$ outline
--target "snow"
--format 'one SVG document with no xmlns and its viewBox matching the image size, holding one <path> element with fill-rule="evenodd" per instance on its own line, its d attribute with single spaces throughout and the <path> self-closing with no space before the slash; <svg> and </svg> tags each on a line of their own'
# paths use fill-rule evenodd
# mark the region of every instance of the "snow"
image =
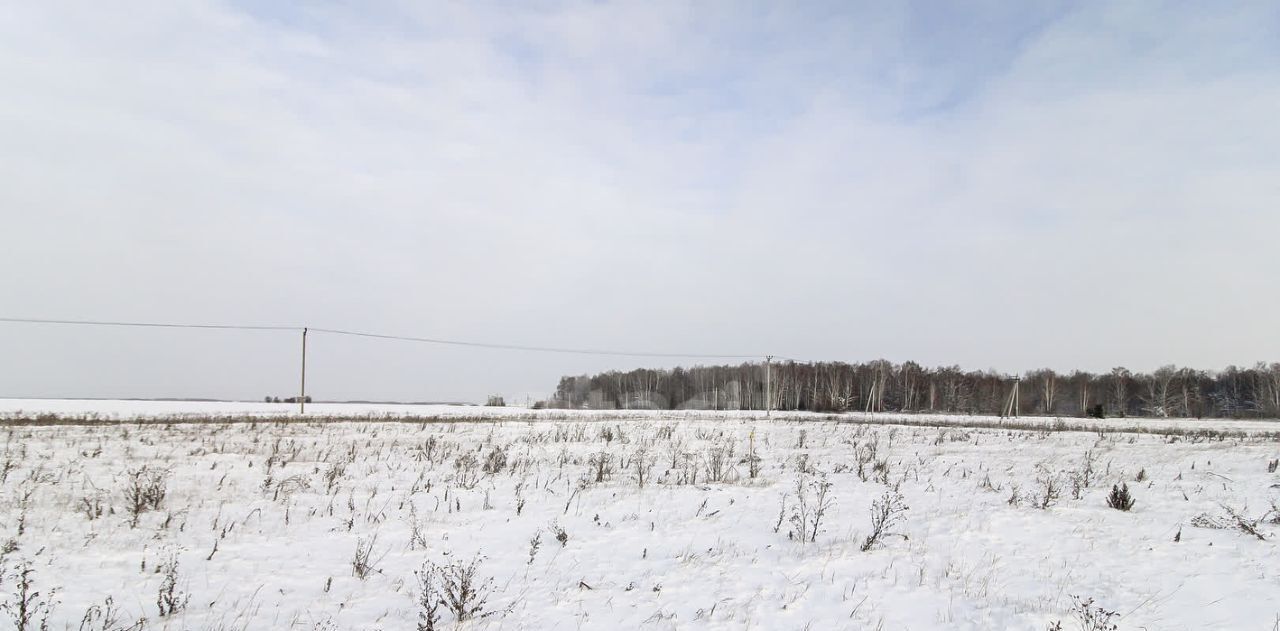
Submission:
<svg viewBox="0 0 1280 631">
<path fill-rule="evenodd" d="M 192 401 L 69 399 L 0 399 L 0 420 L 45 415 L 86 421 L 181 420 L 242 420 L 246 418 L 308 418 L 320 420 L 386 420 L 453 419 L 618 421 L 623 420 L 679 421 L 741 419 L 766 419 L 766 413 L 759 410 L 639 410 L 533 409 L 515 406 L 503 407 L 451 404 L 349 403 L 312 403 L 305 406 L 305 415 L 299 415 L 297 403 L 267 403 L 259 401 Z M 1007 419 L 980 415 L 881 413 L 852 412 L 836 414 L 795 411 L 772 411 L 767 418 L 790 420 L 836 420 L 847 423 L 1020 428 L 1034 426 L 1091 431 L 1177 432 L 1222 431 L 1256 434 L 1280 434 L 1280 419 L 1253 420 L 1162 418 L 1109 418 L 1104 420 L 1034 416 Z"/>
<path fill-rule="evenodd" d="M 1267 472 L 1267 461 L 1280 457 L 1280 443 L 1268 434 L 1223 437 L 881 425 L 897 416 L 761 415 L 737 412 L 537 411 L 470 407 L 312 404 L 314 419 L 256 423 L 98 424 L 12 427 L 5 442 L 8 471 L 0 488 L 0 542 L 14 540 L 0 599 L 13 600 L 13 568 L 29 562 L 39 591 L 57 587 L 49 628 L 77 628 L 86 610 L 110 595 L 130 622 L 144 616 L 151 629 L 410 629 L 418 622 L 415 569 L 481 556 L 480 574 L 493 580 L 485 618 L 459 624 L 446 612 L 440 628 L 653 629 L 1045 629 L 1053 620 L 1072 630 L 1071 594 L 1118 612 L 1120 629 L 1270 629 L 1280 618 L 1280 528 L 1266 515 L 1280 499 L 1280 474 Z M 10 416 L 43 412 L 107 419 L 289 414 L 286 404 L 11 400 L 0 402 Z M 782 500 L 794 508 L 797 482 L 829 481 L 834 502 L 811 544 L 788 538 L 790 507 L 776 533 Z M 128 471 L 143 466 L 168 471 L 167 495 L 158 511 L 143 512 L 132 528 L 123 495 Z M 893 536 L 864 553 L 872 502 L 897 488 L 910 508 Z M 158 565 L 173 554 L 179 561 L 179 589 L 191 596 L 185 609 L 164 619 L 157 613 Z M 506 466 L 467 489 L 455 463 L 466 453 L 483 463 L 496 447 L 506 451 Z M 1240 530 L 1193 527 L 1197 514 L 1224 517 L 1228 508 L 1256 520 L 1265 542 Z M 1266 421 L 1149 421 L 1162 426 L 1270 431 Z M 363 580 L 353 575 L 352 558 L 358 542 L 374 539 L 375 571 Z M 1105 495 L 1123 480 L 1137 500 L 1130 513 L 1107 508 Z M 706 480 L 716 448 L 734 450 L 724 482 Z M 424 423 L 327 420 L 383 415 L 454 417 Z M 1049 477 L 1064 483 L 1061 498 L 1044 510 L 1033 506 Z M 651 480 L 640 488 L 633 465 L 643 447 L 654 460 Z M 1089 453 L 1097 476 L 1073 499 L 1070 480 L 1083 470 Z M 616 470 L 596 483 L 590 459 L 603 452 Z M 81 509 L 86 498 L 100 500 L 107 513 L 91 521 Z M 762 468 L 753 480 L 743 459 L 753 443 Z M 858 460 L 872 445 L 877 452 L 859 476 Z M 337 464 L 342 473 L 328 490 L 324 475 Z M 530 539 L 540 531 L 542 544 L 530 564 Z M 551 532 L 553 522 L 570 535 L 562 546 Z M 889 466 L 881 481 L 871 470 L 877 460 Z M 940 423 L 961 423 L 968 417 L 929 417 Z"/>
</svg>

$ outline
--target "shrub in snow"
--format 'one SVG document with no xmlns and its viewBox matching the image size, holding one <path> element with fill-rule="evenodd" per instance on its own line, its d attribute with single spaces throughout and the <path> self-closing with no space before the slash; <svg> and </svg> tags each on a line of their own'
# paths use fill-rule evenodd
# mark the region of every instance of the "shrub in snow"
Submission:
<svg viewBox="0 0 1280 631">
<path fill-rule="evenodd" d="M 834 505 L 834 498 L 830 497 L 831 483 L 826 480 L 825 476 L 811 480 L 801 474 L 796 480 L 796 499 L 790 521 L 795 528 L 788 534 L 802 543 L 814 542 L 826 512 Z"/>
<path fill-rule="evenodd" d="M 1096 479 L 1097 475 L 1095 464 L 1096 462 L 1096 457 L 1090 449 L 1083 456 L 1080 468 L 1070 474 L 1070 478 L 1072 489 L 1072 497 L 1077 500 L 1081 499 L 1083 490 L 1089 488 Z"/>
<path fill-rule="evenodd" d="M 1010 483 L 1010 495 L 1006 502 L 1009 506 L 1017 507 L 1021 505 L 1023 498 L 1020 492 L 1019 486 L 1015 483 Z"/>
<path fill-rule="evenodd" d="M 884 495 L 873 502 L 871 512 L 872 531 L 866 538 L 861 547 L 862 552 L 868 551 L 888 536 L 894 535 L 901 536 L 906 539 L 906 535 L 891 532 L 892 528 L 903 522 L 905 518 L 905 514 L 909 507 L 905 505 L 903 496 L 898 491 L 887 491 Z"/>
<path fill-rule="evenodd" d="M 867 465 L 875 461 L 878 447 L 878 437 L 873 437 L 873 439 L 856 446 L 854 452 L 857 465 L 857 474 L 860 480 L 864 482 L 868 480 L 867 469 Z"/>
<path fill-rule="evenodd" d="M 1224 504 L 1221 507 L 1225 513 L 1224 517 L 1213 516 L 1206 513 L 1199 513 L 1190 519 L 1190 524 L 1195 527 L 1210 529 L 1226 529 L 1233 528 L 1262 540 L 1266 539 L 1266 535 L 1258 530 L 1260 519 L 1249 519 L 1239 511 Z"/>
<path fill-rule="evenodd" d="M 675 439 L 669 439 L 666 449 L 666 456 L 669 463 L 668 468 L 672 470 L 678 469 L 685 452 L 683 440 Z"/>
<path fill-rule="evenodd" d="M 774 533 L 778 533 L 782 524 L 786 520 L 787 499 L 788 495 L 784 492 L 780 498 L 780 502 L 779 513 L 773 531 Z"/>
<path fill-rule="evenodd" d="M 379 560 L 372 557 L 377 537 L 375 535 L 367 541 L 362 538 L 358 540 L 352 561 L 353 575 L 362 580 L 365 579 L 373 573 L 378 571 L 376 566 Z"/>
<path fill-rule="evenodd" d="M 706 481 L 711 482 L 723 482 L 729 470 L 733 451 L 732 445 L 727 446 L 722 443 L 716 443 L 707 449 L 704 456 L 706 467 Z"/>
<path fill-rule="evenodd" d="M 144 466 L 138 469 L 129 470 L 126 475 L 126 484 L 124 493 L 125 503 L 131 517 L 131 526 L 136 527 L 141 513 L 151 510 L 159 510 L 167 493 L 167 471 L 151 469 Z"/>
<path fill-rule="evenodd" d="M 113 597 L 107 596 L 102 605 L 91 605 L 82 618 L 78 628 L 81 631 L 141 631 L 146 628 L 146 618 L 141 618 L 127 626 L 120 621 L 121 612 L 116 608 Z"/>
<path fill-rule="evenodd" d="M 43 593 L 36 588 L 33 569 L 29 564 L 23 563 L 16 568 L 13 574 L 6 577 L 17 581 L 13 587 L 14 591 L 10 597 L 0 604 L 0 610 L 7 614 L 17 631 L 45 631 L 48 627 L 48 618 L 56 602 L 54 598 L 57 590 L 53 589 Z"/>
<path fill-rule="evenodd" d="M 494 582 L 491 578 L 481 579 L 479 575 L 480 557 L 476 556 L 467 562 L 457 561 L 448 565 L 425 564 L 421 570 L 416 573 L 419 583 L 417 598 L 419 609 L 418 631 L 434 631 L 439 621 L 439 608 L 442 604 L 460 622 L 476 618 L 486 617 L 494 613 L 484 611 Z"/>
<path fill-rule="evenodd" d="M 1126 483 L 1121 483 L 1119 486 L 1113 485 L 1113 488 L 1107 499 L 1107 505 L 1114 509 L 1124 511 L 1129 511 L 1133 506 L 1135 502 L 1134 498 L 1131 496 Z"/>
<path fill-rule="evenodd" d="M 0 467 L 0 484 L 6 483 L 11 472 L 18 468 L 18 464 L 11 453 L 6 450 L 5 458 L 3 463 Z"/>
<path fill-rule="evenodd" d="M 81 503 L 78 507 L 78 511 L 83 514 L 91 521 L 99 518 L 103 516 L 104 510 L 101 497 L 95 496 L 90 497 L 83 497 Z"/>
<path fill-rule="evenodd" d="M 551 531 L 555 538 L 562 546 L 566 545 L 569 538 L 567 532 L 558 522 L 553 520 L 549 526 L 549 530 Z"/>
<path fill-rule="evenodd" d="M 747 464 L 749 475 L 751 479 L 756 479 L 760 472 L 762 458 L 757 455 L 755 444 L 755 432 L 753 429 L 749 438 L 749 446 L 748 453 L 740 462 L 740 464 Z"/>
<path fill-rule="evenodd" d="M 1044 510 L 1056 503 L 1061 496 L 1062 484 L 1060 477 L 1056 474 L 1042 468 L 1036 480 L 1039 487 L 1039 492 L 1034 498 L 1034 507 Z"/>
<path fill-rule="evenodd" d="M 327 495 L 334 495 L 340 481 L 345 473 L 346 467 L 346 463 L 331 463 L 325 470 L 322 477 Z"/>
<path fill-rule="evenodd" d="M 482 468 L 483 472 L 490 475 L 499 473 L 507 466 L 507 457 L 505 451 L 500 447 L 495 446 L 487 455 Z"/>
<path fill-rule="evenodd" d="M 1225 529 L 1230 526 L 1223 519 L 1201 512 L 1191 518 L 1190 523 L 1193 527 L 1209 529 Z"/>
<path fill-rule="evenodd" d="M 519 516 L 522 512 L 526 502 L 526 499 L 523 492 L 525 484 L 524 481 L 517 483 L 514 489 L 516 515 Z"/>
<path fill-rule="evenodd" d="M 1113 631 L 1119 627 L 1111 619 L 1119 617 L 1117 613 L 1094 604 L 1094 598 L 1085 599 L 1079 596 L 1072 595 L 1072 615 L 1076 620 L 1081 631 Z"/>
<path fill-rule="evenodd" d="M 465 453 L 456 457 L 454 463 L 454 481 L 461 487 L 465 489 L 473 489 L 478 484 L 480 475 L 480 465 L 476 457 L 470 453 Z"/>
<path fill-rule="evenodd" d="M 160 617 L 170 616 L 185 609 L 190 600 L 190 595 L 179 589 L 179 582 L 178 561 L 176 555 L 171 555 L 168 560 L 160 565 L 157 571 L 164 576 L 157 594 L 157 603 Z"/>
<path fill-rule="evenodd" d="M 529 558 L 527 564 L 532 565 L 541 546 L 542 536 L 542 529 L 537 529 L 530 541 Z"/>
<path fill-rule="evenodd" d="M 1249 519 L 1240 512 L 1226 505 L 1222 505 L 1229 518 L 1234 524 L 1235 527 L 1242 532 L 1253 536 L 1260 540 L 1266 540 L 1266 536 L 1258 530 L 1260 519 Z"/>
<path fill-rule="evenodd" d="M 604 481 L 608 475 L 611 475 L 613 471 L 613 462 L 612 458 L 608 452 L 602 450 L 591 455 L 588 461 L 589 466 L 595 482 L 600 483 Z"/>
<path fill-rule="evenodd" d="M 650 477 L 650 472 L 656 462 L 656 457 L 652 450 L 643 444 L 633 452 L 630 463 L 631 467 L 635 473 L 638 486 L 643 488 L 646 482 Z"/>
<path fill-rule="evenodd" d="M 888 458 L 877 460 L 873 466 L 873 480 L 887 486 L 889 485 L 890 464 Z"/>
<path fill-rule="evenodd" d="M 417 631 L 436 631 L 440 618 L 439 609 L 442 603 L 438 587 L 435 567 L 428 562 L 419 570 L 414 572 L 418 582 L 418 591 L 416 599 L 419 609 L 419 621 L 417 625 Z"/>
<path fill-rule="evenodd" d="M 283 500 L 287 502 L 290 497 L 295 493 L 310 490 L 310 481 L 305 477 L 301 475 L 294 475 L 275 482 L 274 486 L 273 501 Z"/>
<path fill-rule="evenodd" d="M 1270 510 L 1267 515 L 1265 515 L 1263 519 L 1269 523 L 1273 524 L 1280 525 L 1280 500 L 1272 499 L 1271 502 Z"/>
</svg>

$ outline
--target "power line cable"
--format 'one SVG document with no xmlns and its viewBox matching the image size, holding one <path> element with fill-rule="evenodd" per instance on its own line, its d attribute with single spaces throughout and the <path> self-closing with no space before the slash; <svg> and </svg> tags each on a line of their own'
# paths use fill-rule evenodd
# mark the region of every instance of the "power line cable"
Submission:
<svg viewBox="0 0 1280 631">
<path fill-rule="evenodd" d="M 681 353 L 669 353 L 552 347 L 505 344 L 393 335 L 343 330 L 316 328 L 309 328 L 310 331 L 342 335 L 382 339 L 494 349 L 573 354 L 617 356 L 653 357 L 674 358 L 737 359 L 760 358 L 764 355 Z"/>
<path fill-rule="evenodd" d="M 0 317 L 0 322 L 46 324 L 194 329 L 247 330 L 268 330 L 307 331 L 357 337 L 492 349 L 586 355 L 700 359 L 760 359 L 764 354 L 663 353 L 657 352 L 570 348 L 492 343 L 385 334 L 349 330 L 290 326 L 237 325 L 83 320 L 71 320 Z"/>
<path fill-rule="evenodd" d="M 160 328 L 203 329 L 238 330 L 278 330 L 301 331 L 303 327 L 285 326 L 239 325 L 186 323 L 128 322 L 120 321 L 66 320 L 48 319 L 0 317 L 0 322 L 97 326 L 137 327 Z"/>
</svg>

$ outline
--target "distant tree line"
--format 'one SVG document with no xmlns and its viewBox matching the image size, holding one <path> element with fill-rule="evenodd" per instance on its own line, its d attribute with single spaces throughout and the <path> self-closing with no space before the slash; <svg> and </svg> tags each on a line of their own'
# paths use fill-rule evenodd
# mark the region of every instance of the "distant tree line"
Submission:
<svg viewBox="0 0 1280 631">
<path fill-rule="evenodd" d="M 965 371 L 957 366 L 926 368 L 912 362 L 897 364 L 882 360 L 861 363 L 826 362 L 814 363 L 779 362 L 770 364 L 772 409 L 830 412 L 865 411 L 929 412 L 998 415 L 1006 413 L 1075 416 L 1240 417 L 1280 417 L 1280 363 L 1260 363 L 1250 368 L 1229 367 L 1218 372 L 1165 366 L 1147 374 L 1120 367 L 1103 374 L 1075 371 L 1063 374 L 1044 368 L 1016 377 L 991 371 Z M 745 363 L 737 365 L 619 371 L 562 378 L 552 399 L 543 403 L 547 407 L 610 409 L 765 409 L 765 364 Z M 1016 388 L 1016 409 L 1009 409 Z"/>
<path fill-rule="evenodd" d="M 264 402 L 269 403 L 298 403 L 300 398 L 296 396 L 288 397 L 283 399 L 277 396 L 276 397 L 270 396 L 264 397 Z M 310 395 L 306 395 L 303 399 L 303 403 L 311 403 L 312 399 Z"/>
</svg>

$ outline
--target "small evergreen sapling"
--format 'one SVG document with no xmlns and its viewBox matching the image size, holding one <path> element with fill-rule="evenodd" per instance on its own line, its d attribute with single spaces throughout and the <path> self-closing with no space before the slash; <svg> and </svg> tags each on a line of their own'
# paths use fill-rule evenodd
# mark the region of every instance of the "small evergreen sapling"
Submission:
<svg viewBox="0 0 1280 631">
<path fill-rule="evenodd" d="M 1133 507 L 1135 500 L 1131 495 L 1125 482 L 1117 486 L 1115 484 L 1107 499 L 1107 505 L 1111 508 L 1122 511 L 1128 511 Z"/>
</svg>

